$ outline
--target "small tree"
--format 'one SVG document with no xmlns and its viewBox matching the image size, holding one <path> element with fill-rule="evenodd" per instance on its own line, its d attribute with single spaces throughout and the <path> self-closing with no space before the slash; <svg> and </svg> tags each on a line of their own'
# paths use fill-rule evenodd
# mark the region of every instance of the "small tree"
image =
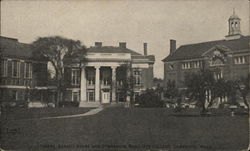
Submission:
<svg viewBox="0 0 250 151">
<path fill-rule="evenodd" d="M 184 83 L 187 88 L 186 93 L 187 93 L 189 98 L 196 100 L 199 105 L 200 103 L 201 109 L 202 107 L 202 112 L 206 112 L 207 111 L 206 104 L 206 92 L 213 89 L 214 87 L 215 80 L 213 74 L 214 73 L 209 70 L 203 69 L 201 69 L 201 71 L 196 73 L 186 74 L 185 76 Z"/>
<path fill-rule="evenodd" d="M 238 80 L 238 90 L 239 90 L 242 97 L 245 105 L 247 106 L 249 112 L 249 103 L 247 99 L 248 94 L 249 96 L 250 90 L 250 74 L 248 74 L 248 76 L 244 78 L 243 76 L 240 80 L 239 82 Z"/>
<path fill-rule="evenodd" d="M 77 58 L 79 59 L 79 63 L 85 58 L 86 50 L 85 46 L 81 44 L 82 43 L 78 40 L 73 40 L 65 38 L 58 36 L 54 36 L 52 37 L 41 37 L 32 43 L 32 47 L 34 51 L 33 56 L 38 59 L 45 59 L 49 61 L 52 65 L 55 71 L 55 78 L 57 90 L 57 97 L 56 106 L 58 106 L 58 101 L 65 97 L 61 96 L 63 95 L 66 89 L 65 81 L 64 76 L 64 59 L 72 57 L 73 58 Z"/>
<path fill-rule="evenodd" d="M 133 106 L 134 102 L 133 95 L 134 97 L 134 79 L 132 71 L 132 68 L 130 63 L 128 63 L 120 65 L 119 69 L 118 76 L 120 79 L 118 80 L 122 81 L 122 87 L 120 89 L 121 94 L 124 96 L 124 100 L 131 101 L 129 102 L 130 104 L 128 105 Z"/>
<path fill-rule="evenodd" d="M 160 96 L 158 94 L 157 90 L 149 89 L 147 89 L 146 92 L 142 93 L 135 101 L 135 103 L 139 105 L 139 107 L 151 108 L 155 108 L 164 107 L 164 101 L 162 101 Z"/>
<path fill-rule="evenodd" d="M 174 100 L 178 95 L 178 88 L 176 86 L 175 81 L 173 81 L 169 80 L 167 83 L 166 90 L 164 95 L 173 102 L 174 102 Z"/>
</svg>

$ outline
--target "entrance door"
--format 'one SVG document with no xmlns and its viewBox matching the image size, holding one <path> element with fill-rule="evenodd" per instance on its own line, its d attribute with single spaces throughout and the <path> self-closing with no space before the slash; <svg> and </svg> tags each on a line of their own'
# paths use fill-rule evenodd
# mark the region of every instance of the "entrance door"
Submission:
<svg viewBox="0 0 250 151">
<path fill-rule="evenodd" d="M 110 101 L 110 93 L 108 92 L 102 92 L 102 103 L 109 103 Z"/>
</svg>

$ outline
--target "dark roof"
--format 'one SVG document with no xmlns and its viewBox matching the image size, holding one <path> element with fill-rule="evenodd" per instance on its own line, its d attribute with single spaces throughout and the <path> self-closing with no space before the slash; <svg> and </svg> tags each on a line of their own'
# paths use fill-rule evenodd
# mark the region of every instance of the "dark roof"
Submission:
<svg viewBox="0 0 250 151">
<path fill-rule="evenodd" d="M 88 52 L 97 53 L 130 53 L 132 55 L 142 55 L 132 50 L 125 48 L 120 47 L 108 46 L 103 46 L 101 47 L 90 47 L 88 50 Z"/>
<path fill-rule="evenodd" d="M 170 55 L 169 55 L 161 61 L 163 61 L 163 62 L 180 60 L 193 59 L 202 57 L 203 52 L 204 53 L 213 47 L 217 45 L 219 45 L 224 46 L 228 48 L 232 51 L 234 52 L 240 50 L 249 49 L 250 36 L 242 36 L 241 38 L 232 40 L 220 40 L 207 42 L 192 44 L 184 45 L 180 46 L 177 50 Z"/>
<path fill-rule="evenodd" d="M 0 48 L 4 56 L 8 56 L 20 58 L 28 58 L 32 57 L 32 51 L 29 44 L 21 43 L 17 41 L 19 40 L 12 38 L 11 38 L 0 36 Z"/>
</svg>

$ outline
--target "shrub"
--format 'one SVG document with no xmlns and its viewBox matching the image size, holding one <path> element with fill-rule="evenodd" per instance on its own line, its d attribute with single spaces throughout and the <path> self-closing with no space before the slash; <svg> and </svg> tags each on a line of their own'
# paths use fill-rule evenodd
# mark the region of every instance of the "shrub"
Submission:
<svg viewBox="0 0 250 151">
<path fill-rule="evenodd" d="M 63 101 L 59 102 L 59 107 L 79 107 L 79 102 L 75 101 Z"/>
<path fill-rule="evenodd" d="M 154 90 L 146 90 L 146 92 L 137 97 L 135 101 L 135 104 L 138 104 L 138 107 L 163 107 L 165 106 L 164 101 L 162 101 L 160 96 L 158 92 Z"/>
</svg>

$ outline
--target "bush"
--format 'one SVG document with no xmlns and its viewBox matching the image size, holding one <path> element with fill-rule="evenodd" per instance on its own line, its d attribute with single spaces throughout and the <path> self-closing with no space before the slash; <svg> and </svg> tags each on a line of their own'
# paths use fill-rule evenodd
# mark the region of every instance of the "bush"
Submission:
<svg viewBox="0 0 250 151">
<path fill-rule="evenodd" d="M 63 101 L 59 102 L 59 107 L 79 107 L 79 102 L 75 101 Z"/>
<path fill-rule="evenodd" d="M 163 107 L 165 106 L 164 101 L 162 101 L 160 96 L 157 91 L 153 90 L 147 90 L 147 91 L 136 98 L 135 103 L 135 105 L 136 103 L 138 107 Z"/>
</svg>

